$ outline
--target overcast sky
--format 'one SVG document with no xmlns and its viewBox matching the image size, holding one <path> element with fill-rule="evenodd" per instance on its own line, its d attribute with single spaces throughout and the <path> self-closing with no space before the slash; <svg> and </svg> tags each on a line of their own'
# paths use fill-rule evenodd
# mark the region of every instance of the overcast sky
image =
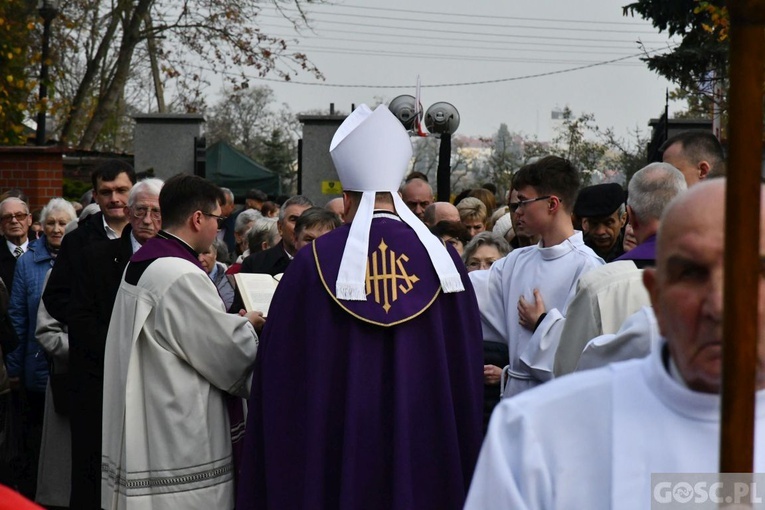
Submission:
<svg viewBox="0 0 765 510">
<path fill-rule="evenodd" d="M 671 42 L 644 20 L 622 16 L 623 1 L 595 0 L 580 1 L 548 0 L 474 0 L 470 2 L 451 0 L 386 1 L 348 0 L 327 4 L 306 6 L 313 30 L 297 34 L 273 12 L 266 10 L 258 21 L 264 32 L 298 40 L 293 47 L 306 53 L 324 74 L 325 82 L 304 74 L 297 75 L 291 84 L 253 79 L 252 83 L 267 84 L 274 90 L 278 102 L 288 104 L 294 112 L 329 108 L 330 103 L 347 112 L 351 104 L 387 102 L 399 94 L 413 94 L 418 73 L 422 83 L 421 97 L 424 108 L 438 101 L 449 101 L 460 111 L 461 123 L 457 133 L 488 137 L 504 122 L 512 130 L 548 140 L 553 136 L 550 111 L 567 105 L 576 113 L 593 113 L 600 128 L 612 127 L 623 136 L 637 127 L 646 132 L 648 120 L 663 113 L 665 90 L 673 86 L 652 72 L 636 57 L 642 50 L 637 41 L 643 41 L 648 50 L 666 51 Z M 682 105 L 671 105 L 670 110 L 678 110 Z"/>
</svg>

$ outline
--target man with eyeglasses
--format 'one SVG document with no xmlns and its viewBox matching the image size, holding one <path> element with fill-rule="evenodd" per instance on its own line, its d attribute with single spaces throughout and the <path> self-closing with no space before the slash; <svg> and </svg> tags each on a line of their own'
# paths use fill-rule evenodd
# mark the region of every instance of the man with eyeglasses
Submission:
<svg viewBox="0 0 765 510">
<path fill-rule="evenodd" d="M 257 311 L 241 316 L 227 313 L 215 285 L 199 263 L 199 253 L 207 251 L 217 236 L 221 206 L 226 201 L 219 187 L 197 176 L 178 174 L 165 182 L 159 197 L 163 228 L 130 258 L 121 280 L 107 334 L 104 357 L 104 401 L 102 436 L 101 508 L 206 509 L 231 509 L 234 505 L 234 469 L 226 393 L 247 398 L 258 342 L 256 331 L 265 321 Z"/>
<path fill-rule="evenodd" d="M 567 304 L 575 293 L 577 281 L 582 274 L 604 263 L 585 243 L 580 232 L 574 230 L 571 218 L 571 212 L 580 183 L 578 170 L 567 160 L 556 156 L 547 156 L 520 169 L 513 178 L 512 186 L 517 192 L 518 201 L 510 203 L 510 208 L 516 215 L 518 226 L 529 235 L 540 235 L 540 244 L 514 250 L 507 256 L 495 262 L 489 270 L 469 272 L 477 293 L 488 297 L 479 301 L 485 340 L 496 340 L 508 342 L 509 365 L 505 370 L 509 375 L 503 396 L 512 396 L 549 380 L 552 376 L 552 367 L 556 346 L 542 342 L 543 334 L 558 317 L 565 315 Z M 537 318 L 531 319 L 527 307 L 537 305 L 543 299 L 548 308 L 537 313 Z"/>
<path fill-rule="evenodd" d="M 18 198 L 10 197 L 0 202 L 0 224 L 3 234 L 2 238 L 4 247 L 0 246 L 0 275 L 7 288 L 9 293 L 11 292 L 16 263 L 17 259 L 26 252 L 28 244 L 28 231 L 31 224 L 31 217 L 27 204 Z"/>
<path fill-rule="evenodd" d="M 72 477 L 69 508 L 100 510 L 101 470 L 101 432 L 102 420 L 104 353 L 107 332 L 117 291 L 122 274 L 131 256 L 147 241 L 155 236 L 161 228 L 159 197 L 163 184 L 160 179 L 144 179 L 131 189 L 124 212 L 128 221 L 121 238 L 93 243 L 83 254 L 83 266 L 87 268 L 82 277 L 75 279 L 69 314 L 69 369 L 72 397 L 71 401 Z"/>
<path fill-rule="evenodd" d="M 43 295 L 43 300 L 49 314 L 59 322 L 68 324 L 68 309 L 75 280 L 80 277 L 86 270 L 82 264 L 83 255 L 89 245 L 95 242 L 119 238 L 128 222 L 125 211 L 128 196 L 136 180 L 135 173 L 131 165 L 121 160 L 109 159 L 98 165 L 91 174 L 95 202 L 99 205 L 100 212 L 89 216 L 78 223 L 78 228 L 64 237 L 60 251 Z"/>
</svg>

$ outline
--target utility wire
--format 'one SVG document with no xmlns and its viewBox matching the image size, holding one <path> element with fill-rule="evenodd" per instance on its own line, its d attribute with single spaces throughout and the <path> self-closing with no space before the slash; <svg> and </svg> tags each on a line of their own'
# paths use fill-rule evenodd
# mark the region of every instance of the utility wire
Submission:
<svg viewBox="0 0 765 510">
<path fill-rule="evenodd" d="M 605 21 L 544 18 L 484 15 L 465 13 L 447 13 L 431 11 L 390 8 L 352 5 L 333 3 L 315 4 L 315 8 L 327 6 L 329 8 L 334 9 L 340 7 L 354 9 L 393 12 L 397 12 L 413 14 L 424 14 L 430 16 L 438 16 L 468 18 L 491 19 L 493 20 L 500 19 L 520 21 L 561 22 L 562 23 L 587 24 L 617 25 L 646 26 L 646 23 L 640 22 L 626 22 Z M 292 9 L 281 9 L 289 12 Z"/>
<path fill-rule="evenodd" d="M 483 36 L 502 37 L 514 39 L 533 39 L 556 40 L 571 41 L 594 42 L 606 43 L 619 42 L 635 42 L 626 40 L 616 41 L 605 39 L 582 38 L 541 35 L 502 34 L 496 33 L 482 33 Z M 476 35 L 475 31 L 442 30 L 429 28 L 415 27 L 408 27 L 393 25 L 386 25 L 367 23 L 352 23 L 356 27 L 364 27 L 391 30 L 395 30 L 434 33 L 441 33 L 450 36 L 455 34 L 464 35 Z M 321 21 L 321 23 L 335 25 L 348 26 L 348 23 L 339 21 Z M 268 18 L 283 19 L 277 15 L 262 14 L 259 16 Z M 656 43 L 660 45 L 661 41 Z"/>
<path fill-rule="evenodd" d="M 567 43 L 514 41 L 510 42 L 495 40 L 460 38 L 451 38 L 450 43 L 475 43 L 501 45 L 500 48 L 514 48 L 510 44 L 517 46 L 552 47 L 574 48 L 613 49 L 615 44 L 624 44 L 633 47 L 638 43 L 665 46 L 669 41 L 649 43 L 640 41 L 608 41 L 607 45 L 589 44 L 577 44 Z M 432 36 L 405 34 L 390 34 L 338 29 L 332 29 L 331 34 L 347 34 L 365 36 L 361 39 L 349 39 L 349 42 L 373 42 L 387 44 L 406 44 L 419 46 L 424 43 L 402 43 L 400 39 L 440 41 L 439 47 L 452 47 L 452 45 L 443 44 L 444 38 L 440 36 Z M 279 37 L 299 41 L 303 39 L 318 39 L 329 40 L 330 38 L 314 31 L 310 34 L 270 34 Z M 267 28 L 285 29 L 284 26 L 264 23 L 260 27 Z M 394 38 L 395 42 L 387 40 L 369 40 L 370 37 Z"/>
<path fill-rule="evenodd" d="M 512 57 L 489 56 L 480 54 L 464 55 L 437 53 L 423 53 L 377 50 L 372 50 L 357 48 L 344 48 L 313 46 L 300 47 L 303 50 L 315 53 L 342 54 L 350 55 L 371 56 L 424 59 L 431 60 L 446 60 L 494 62 L 553 64 L 587 64 L 596 62 L 578 59 L 545 59 L 531 56 L 524 58 L 516 56 Z M 634 65 L 643 65 L 637 63 Z M 618 54 L 623 55 L 623 52 Z"/>
<path fill-rule="evenodd" d="M 625 51 L 592 51 L 549 49 L 517 48 L 504 44 L 492 47 L 457 44 L 449 44 L 427 43 L 419 42 L 415 44 L 411 42 L 397 41 L 379 41 L 349 38 L 316 36 L 304 37 L 304 39 L 314 40 L 311 42 L 321 42 L 330 41 L 354 43 L 393 45 L 396 46 L 405 46 L 411 48 L 419 48 L 424 47 L 489 51 L 502 51 L 507 52 L 511 50 L 516 50 L 533 53 L 543 53 L 597 55 L 623 55 Z M 533 46 L 553 46 L 570 48 L 575 45 L 556 44 L 550 45 L 542 45 L 535 43 L 527 43 Z M 270 33 L 275 37 L 288 38 L 291 36 L 286 34 Z M 300 46 L 301 50 L 308 48 Z M 604 48 L 596 46 L 594 48 Z"/>
<path fill-rule="evenodd" d="M 493 23 L 482 23 L 462 21 L 452 21 L 425 19 L 406 18 L 390 16 L 382 16 L 376 15 L 373 17 L 361 14 L 355 14 L 332 11 L 333 12 L 313 13 L 306 16 L 310 22 L 313 15 L 354 18 L 362 18 L 368 20 L 380 20 L 442 25 L 454 25 L 464 27 L 487 27 L 508 29 L 549 30 L 558 30 L 582 32 L 613 33 L 625 33 L 624 29 L 577 28 L 547 26 L 521 25 L 513 25 Z M 631 30 L 630 33 L 655 34 L 655 31 L 639 31 Z M 326 22 L 326 20 L 317 18 L 316 21 L 322 22 Z"/>
<path fill-rule="evenodd" d="M 643 56 L 651 52 L 635 54 L 615 59 L 559 70 L 498 79 L 425 85 L 421 85 L 421 88 L 440 88 L 473 86 L 517 81 L 569 73 L 601 66 L 608 65 Z M 284 80 L 248 75 L 244 73 L 236 73 L 228 71 L 218 71 L 214 69 L 202 66 L 195 66 L 201 70 L 205 70 L 224 75 L 242 77 L 253 80 L 310 86 L 337 88 L 382 89 L 413 89 L 416 84 L 398 85 L 341 84 L 333 84 L 321 82 L 308 82 L 293 80 Z"/>
</svg>

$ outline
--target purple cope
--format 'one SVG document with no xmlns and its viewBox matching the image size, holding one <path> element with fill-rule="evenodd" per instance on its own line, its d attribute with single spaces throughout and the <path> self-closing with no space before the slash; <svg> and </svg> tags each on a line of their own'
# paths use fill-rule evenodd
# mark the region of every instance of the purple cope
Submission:
<svg viewBox="0 0 765 510">
<path fill-rule="evenodd" d="M 482 440 L 483 361 L 481 324 L 475 296 L 464 266 L 453 249 L 449 250 L 467 290 L 448 294 L 441 292 L 438 278 L 426 252 L 414 231 L 400 220 L 377 216 L 372 220 L 366 283 L 367 301 L 342 301 L 335 298 L 335 281 L 350 227 L 339 227 L 298 252 L 278 286 L 261 339 L 254 372 L 236 510 L 295 509 L 462 509 Z"/>
</svg>

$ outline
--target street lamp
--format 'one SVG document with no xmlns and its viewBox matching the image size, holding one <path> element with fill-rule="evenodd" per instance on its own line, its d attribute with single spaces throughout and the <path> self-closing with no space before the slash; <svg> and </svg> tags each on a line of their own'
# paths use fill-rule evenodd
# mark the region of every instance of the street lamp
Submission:
<svg viewBox="0 0 765 510">
<path fill-rule="evenodd" d="M 450 179 L 451 135 L 455 133 L 460 123 L 460 117 L 456 108 L 448 102 L 437 102 L 428 108 L 425 115 L 424 123 L 429 132 L 440 137 L 441 141 L 439 149 L 439 156 L 437 172 L 437 201 L 449 201 L 451 192 Z M 422 108 L 415 108 L 416 99 L 410 95 L 401 95 L 391 101 L 389 108 L 397 117 L 407 130 L 414 130 L 417 111 L 421 114 Z"/>
<path fill-rule="evenodd" d="M 40 146 L 45 145 L 46 131 L 46 117 L 48 90 L 47 91 L 49 49 L 51 26 L 53 20 L 58 13 L 58 0 L 38 0 L 37 6 L 39 14 L 44 21 L 43 28 L 41 62 L 39 94 L 39 101 L 40 107 L 37 118 L 36 145 Z"/>
</svg>

